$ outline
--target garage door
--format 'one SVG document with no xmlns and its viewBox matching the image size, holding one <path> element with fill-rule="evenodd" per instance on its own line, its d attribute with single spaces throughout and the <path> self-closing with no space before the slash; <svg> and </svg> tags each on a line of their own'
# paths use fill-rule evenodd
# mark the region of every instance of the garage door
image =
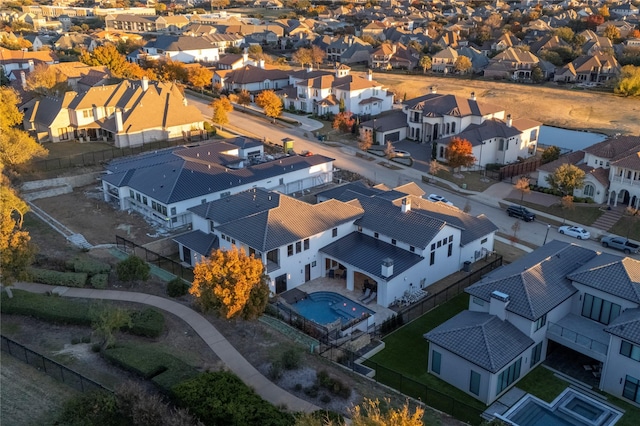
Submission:
<svg viewBox="0 0 640 426">
<path fill-rule="evenodd" d="M 399 132 L 387 133 L 385 136 L 385 141 L 395 142 L 399 141 L 400 137 L 400 132 L 398 131 Z"/>
</svg>

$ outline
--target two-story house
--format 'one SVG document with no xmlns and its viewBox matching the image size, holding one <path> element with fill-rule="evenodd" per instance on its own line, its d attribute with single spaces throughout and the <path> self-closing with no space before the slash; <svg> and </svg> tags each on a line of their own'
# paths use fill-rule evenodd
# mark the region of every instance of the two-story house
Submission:
<svg viewBox="0 0 640 426">
<path fill-rule="evenodd" d="M 469 308 L 424 335 L 429 342 L 429 372 L 488 405 L 498 398 L 553 352 L 567 351 L 572 358 L 590 360 L 589 368 L 600 389 L 635 403 L 639 402 L 640 340 L 640 262 L 634 259 L 598 252 L 560 241 L 553 241 L 528 255 L 491 273 L 465 290 L 470 295 Z"/>
<path fill-rule="evenodd" d="M 210 63 L 219 61 L 219 49 L 206 37 L 179 36 L 167 35 L 161 35 L 154 40 L 147 42 L 142 49 L 144 58 L 157 60 L 163 58 L 169 59 L 183 63 L 204 62 Z"/>
<path fill-rule="evenodd" d="M 455 66 L 456 61 L 458 57 L 458 52 L 454 48 L 449 46 L 440 51 L 436 53 L 432 56 L 432 69 L 434 72 L 453 73 Z"/>
<path fill-rule="evenodd" d="M 229 92 L 237 92 L 245 90 L 253 94 L 256 94 L 264 90 L 277 90 L 289 85 L 289 73 L 272 66 L 264 64 L 264 60 L 259 60 L 256 65 L 247 64 L 239 68 L 227 70 L 215 70 L 212 78 L 213 85 L 219 85 Z"/>
<path fill-rule="evenodd" d="M 503 78 L 517 80 L 530 80 L 532 71 L 540 62 L 539 58 L 530 52 L 519 48 L 510 47 L 490 59 L 488 67 L 484 71 L 484 77 Z"/>
</svg>

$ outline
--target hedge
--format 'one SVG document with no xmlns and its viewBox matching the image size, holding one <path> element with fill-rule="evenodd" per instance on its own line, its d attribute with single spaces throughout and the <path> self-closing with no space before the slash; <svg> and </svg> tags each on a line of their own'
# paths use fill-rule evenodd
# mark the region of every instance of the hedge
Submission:
<svg viewBox="0 0 640 426">
<path fill-rule="evenodd" d="M 81 287 L 85 286 L 88 277 L 87 273 L 67 272 L 62 272 L 36 268 L 29 268 L 29 274 L 32 281 L 45 284 L 57 286 Z"/>
<path fill-rule="evenodd" d="M 108 278 L 108 274 L 107 274 L 101 273 L 103 274 L 98 274 L 94 275 L 89 278 L 89 283 L 93 288 L 100 289 L 105 289 L 107 286 Z"/>
<path fill-rule="evenodd" d="M 67 269 L 77 272 L 83 272 L 92 275 L 104 273 L 108 273 L 111 269 L 111 265 L 96 260 L 76 257 L 66 263 Z"/>
<path fill-rule="evenodd" d="M 131 313 L 132 325 L 128 331 L 131 333 L 136 335 L 154 338 L 160 336 L 164 329 L 165 317 L 161 312 L 151 308 L 146 308 L 140 311 L 135 311 Z"/>
</svg>

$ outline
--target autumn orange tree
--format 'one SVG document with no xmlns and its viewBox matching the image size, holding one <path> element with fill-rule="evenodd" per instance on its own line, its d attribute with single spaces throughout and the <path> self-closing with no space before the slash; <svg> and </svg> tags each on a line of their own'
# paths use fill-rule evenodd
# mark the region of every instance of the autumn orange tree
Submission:
<svg viewBox="0 0 640 426">
<path fill-rule="evenodd" d="M 221 96 L 221 97 L 214 100 L 210 105 L 213 108 L 212 121 L 220 126 L 220 130 L 223 128 L 221 127 L 229 122 L 228 113 L 232 111 L 233 107 L 229 99 L 225 96 Z"/>
<path fill-rule="evenodd" d="M 213 73 L 208 69 L 202 66 L 195 67 L 189 68 L 187 75 L 188 82 L 194 87 L 202 92 L 205 86 L 211 85 L 212 81 Z"/>
<path fill-rule="evenodd" d="M 277 96 L 273 90 L 264 90 L 256 97 L 255 101 L 258 106 L 264 110 L 265 115 L 273 119 L 274 124 L 275 123 L 275 119 L 280 116 L 283 106 L 281 99 Z"/>
<path fill-rule="evenodd" d="M 228 319 L 240 316 L 246 319 L 253 319 L 259 316 L 265 309 L 269 294 L 268 278 L 264 273 L 264 267 L 262 261 L 251 256 L 247 256 L 244 250 L 233 247 L 229 250 L 218 249 L 212 252 L 209 258 L 204 259 L 194 267 L 194 280 L 189 292 L 196 297 L 199 304 L 204 310 L 217 309 L 220 315 Z"/>
<path fill-rule="evenodd" d="M 45 64 L 38 64 L 28 76 L 26 81 L 28 89 L 40 95 L 52 95 L 64 93 L 70 89 L 65 76 L 54 69 Z"/>
<path fill-rule="evenodd" d="M 347 111 L 348 112 L 344 112 L 338 113 L 335 117 L 332 125 L 333 129 L 338 129 L 344 133 L 348 133 L 352 131 L 355 121 L 351 112 Z"/>
<path fill-rule="evenodd" d="M 251 103 L 251 96 L 249 92 L 245 89 L 244 88 L 237 96 L 237 101 L 236 101 L 240 106 L 241 104 L 245 110 L 247 108 L 245 107 Z"/>
<path fill-rule="evenodd" d="M 453 137 L 448 145 L 448 147 L 445 156 L 450 167 L 454 169 L 461 167 L 470 167 L 475 163 L 476 159 L 474 155 L 472 154 L 473 150 L 472 144 L 468 140 L 457 137 Z"/>
<path fill-rule="evenodd" d="M 523 177 L 519 178 L 515 185 L 515 189 L 517 189 L 521 194 L 521 204 L 526 193 L 527 195 L 530 191 L 530 182 L 528 177 L 522 176 Z"/>
</svg>

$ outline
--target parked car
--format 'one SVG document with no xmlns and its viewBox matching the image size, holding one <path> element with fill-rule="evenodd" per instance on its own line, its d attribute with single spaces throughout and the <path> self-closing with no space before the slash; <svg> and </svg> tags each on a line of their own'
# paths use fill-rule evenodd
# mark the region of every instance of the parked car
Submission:
<svg viewBox="0 0 640 426">
<path fill-rule="evenodd" d="M 448 205 L 453 206 L 454 206 L 454 204 L 442 196 L 435 194 L 431 194 L 426 198 L 429 200 L 433 202 L 441 202 Z"/>
<path fill-rule="evenodd" d="M 576 238 L 581 240 L 590 239 L 590 232 L 583 228 L 582 227 L 565 225 L 558 228 L 558 232 L 561 234 L 565 234 Z"/>
<path fill-rule="evenodd" d="M 602 237 L 601 242 L 603 247 L 610 247 L 622 251 L 626 254 L 638 254 L 640 250 L 640 245 L 633 243 L 627 239 L 618 236 L 612 235 Z"/>
<path fill-rule="evenodd" d="M 394 157 L 403 158 L 409 158 L 411 157 L 411 153 L 407 151 L 401 150 L 394 150 Z"/>
<path fill-rule="evenodd" d="M 527 222 L 535 220 L 536 215 L 524 207 L 520 206 L 512 205 L 507 208 L 507 214 L 511 217 L 521 218 L 523 220 Z"/>
</svg>

